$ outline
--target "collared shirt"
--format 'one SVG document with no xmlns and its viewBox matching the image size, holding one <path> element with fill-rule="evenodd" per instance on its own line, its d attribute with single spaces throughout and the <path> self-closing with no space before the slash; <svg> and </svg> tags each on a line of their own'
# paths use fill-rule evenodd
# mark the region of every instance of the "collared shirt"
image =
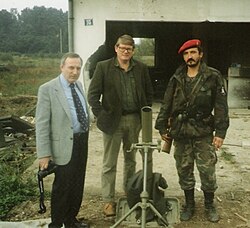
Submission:
<svg viewBox="0 0 250 228">
<path fill-rule="evenodd" d="M 69 86 L 70 84 L 64 77 L 61 73 L 60 77 L 60 81 L 62 85 L 66 98 L 68 103 L 71 114 L 73 125 L 73 132 L 76 133 L 82 132 L 82 129 L 80 124 L 77 118 L 76 110 L 73 99 L 70 86 Z M 88 119 L 86 104 L 86 102 L 83 96 L 78 87 L 79 86 L 75 86 L 76 91 L 80 99 L 84 109 L 85 113 Z"/>
<path fill-rule="evenodd" d="M 138 109 L 138 100 L 136 91 L 135 78 L 132 69 L 135 65 L 136 64 L 133 60 L 133 59 L 130 60 L 130 64 L 128 70 L 126 71 L 120 67 L 118 61 L 116 57 L 115 62 L 115 66 L 119 68 L 120 70 L 121 85 L 122 91 L 121 89 L 122 97 L 122 105 L 123 111 L 134 112 L 140 111 Z"/>
</svg>

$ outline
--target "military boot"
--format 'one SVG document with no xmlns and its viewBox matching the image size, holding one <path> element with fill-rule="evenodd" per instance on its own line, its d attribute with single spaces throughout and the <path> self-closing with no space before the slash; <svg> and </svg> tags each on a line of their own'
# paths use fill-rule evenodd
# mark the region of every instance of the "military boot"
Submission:
<svg viewBox="0 0 250 228">
<path fill-rule="evenodd" d="M 180 220 L 183 221 L 187 221 L 191 219 L 194 213 L 195 208 L 194 193 L 194 189 L 190 189 L 192 190 L 184 190 L 185 198 L 185 204 L 182 211 L 180 215 Z"/>
<path fill-rule="evenodd" d="M 205 213 L 207 217 L 207 219 L 211 222 L 217 223 L 219 220 L 219 216 L 217 212 L 213 201 L 214 201 L 214 193 L 212 192 L 205 192 L 204 190 L 204 195 L 205 201 L 204 199 L 205 209 Z"/>
</svg>

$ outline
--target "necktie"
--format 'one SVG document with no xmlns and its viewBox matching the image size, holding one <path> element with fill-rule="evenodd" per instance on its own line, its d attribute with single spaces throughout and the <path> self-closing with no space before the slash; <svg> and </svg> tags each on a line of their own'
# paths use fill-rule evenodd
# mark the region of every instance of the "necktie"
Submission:
<svg viewBox="0 0 250 228">
<path fill-rule="evenodd" d="M 71 83 L 70 86 L 75 107 L 76 108 L 77 118 L 80 123 L 82 127 L 84 132 L 88 131 L 88 121 L 83 107 L 79 97 L 75 89 L 75 84 L 73 83 Z"/>
</svg>

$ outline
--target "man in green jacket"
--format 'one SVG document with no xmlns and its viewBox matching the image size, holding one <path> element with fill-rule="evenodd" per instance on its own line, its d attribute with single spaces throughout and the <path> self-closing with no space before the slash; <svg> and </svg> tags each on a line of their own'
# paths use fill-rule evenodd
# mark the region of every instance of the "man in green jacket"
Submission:
<svg viewBox="0 0 250 228">
<path fill-rule="evenodd" d="M 140 112 L 142 107 L 152 105 L 153 91 L 148 69 L 146 65 L 133 59 L 135 45 L 132 37 L 128 35 L 123 35 L 118 38 L 115 47 L 116 57 L 103 61 L 98 63 L 89 87 L 88 94 L 88 100 L 93 112 L 97 119 L 97 126 L 103 133 L 104 148 L 102 174 L 102 195 L 105 202 L 104 213 L 107 217 L 115 215 L 115 202 L 114 204 L 117 161 L 121 143 L 123 141 L 124 169 L 124 174 L 123 183 L 124 191 L 126 191 L 127 183 L 129 178 L 134 175 L 136 166 L 135 153 L 134 151 L 127 153 L 133 143 L 137 143 L 141 126 Z"/>
<path fill-rule="evenodd" d="M 175 150 L 174 155 L 176 162 L 176 166 L 179 178 L 179 184 L 184 191 L 186 204 L 181 214 L 181 220 L 184 221 L 190 220 L 193 215 L 195 207 L 194 194 L 195 181 L 194 170 L 194 164 L 195 160 L 201 181 L 201 188 L 204 192 L 205 204 L 205 210 L 209 221 L 214 222 L 219 222 L 219 217 L 213 203 L 215 190 L 217 189 L 215 167 L 217 160 L 216 151 L 222 146 L 229 124 L 227 97 L 223 79 L 221 73 L 217 70 L 208 66 L 202 61 L 203 53 L 200 40 L 194 39 L 186 42 L 181 46 L 178 53 L 182 55 L 185 63 L 179 67 L 169 81 L 164 97 L 164 101 L 162 105 L 155 124 L 155 128 L 158 129 L 162 139 L 166 141 L 170 137 L 174 139 Z"/>
</svg>

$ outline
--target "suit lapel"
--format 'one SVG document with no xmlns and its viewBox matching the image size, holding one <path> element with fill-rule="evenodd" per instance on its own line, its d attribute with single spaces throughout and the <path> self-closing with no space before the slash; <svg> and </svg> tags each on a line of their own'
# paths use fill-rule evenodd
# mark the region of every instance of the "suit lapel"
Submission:
<svg viewBox="0 0 250 228">
<path fill-rule="evenodd" d="M 140 101 L 141 88 L 143 87 L 141 87 L 142 83 L 141 72 L 141 68 L 138 67 L 138 64 L 136 64 L 135 66 L 134 64 L 132 71 L 133 71 L 134 79 L 135 79 L 136 91 L 135 91 L 137 95 L 138 101 Z"/>
<path fill-rule="evenodd" d="M 121 91 L 122 93 L 121 82 L 120 73 L 118 67 L 117 68 L 114 64 L 114 61 L 112 61 L 111 66 L 112 66 L 110 72 L 109 71 L 110 75 L 112 75 L 111 79 L 114 81 L 115 88 L 119 97 L 120 101 L 122 97 L 122 95 Z"/>
<path fill-rule="evenodd" d="M 136 65 L 134 66 L 133 67 L 133 74 L 135 79 L 136 85 L 140 85 L 142 84 L 141 79 L 141 69 L 139 69 Z M 137 89 L 141 88 L 138 86 Z"/>
<path fill-rule="evenodd" d="M 71 115 L 68 103 L 64 92 L 61 84 L 60 81 L 59 77 L 58 77 L 55 83 L 55 88 L 54 86 L 56 97 L 57 95 L 58 100 L 65 111 L 69 119 L 72 121 Z"/>
</svg>

